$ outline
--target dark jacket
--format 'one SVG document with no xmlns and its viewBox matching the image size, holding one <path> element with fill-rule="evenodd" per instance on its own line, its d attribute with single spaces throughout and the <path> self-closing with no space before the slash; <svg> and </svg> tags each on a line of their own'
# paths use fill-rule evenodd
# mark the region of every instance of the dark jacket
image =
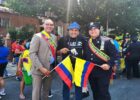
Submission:
<svg viewBox="0 0 140 100">
<path fill-rule="evenodd" d="M 86 56 L 86 60 L 89 61 L 90 61 L 94 63 L 99 65 L 106 64 L 106 63 L 110 65 L 112 68 L 114 66 L 116 58 L 117 51 L 116 51 L 115 47 L 111 41 L 112 40 L 106 40 L 104 46 L 104 50 L 101 51 L 104 52 L 106 54 L 110 57 L 110 60 L 107 62 L 104 61 L 97 57 L 90 49 L 88 45 L 88 42 L 87 44 L 85 48 L 86 48 L 86 54 L 85 52 Z M 109 71 L 105 71 L 99 67 L 95 66 L 95 68 L 93 70 L 94 75 L 99 75 L 110 74 L 111 72 L 111 67 Z M 97 39 L 92 40 L 92 41 L 96 47 L 100 49 L 102 39 L 100 38 L 102 37 L 98 37 Z"/>
<path fill-rule="evenodd" d="M 129 60 L 140 60 L 140 42 L 138 41 L 134 41 L 136 42 L 132 42 L 126 50 L 125 55 L 126 53 L 126 59 Z"/>
<path fill-rule="evenodd" d="M 84 37 L 80 35 L 76 38 L 72 38 L 68 36 L 63 37 L 58 41 L 57 50 L 59 50 L 63 48 L 68 48 L 70 50 L 75 48 L 78 53 L 79 54 L 75 56 L 81 58 L 84 58 L 83 54 L 84 55 L 85 42 L 86 44 Z M 64 59 L 69 55 L 74 56 L 76 55 L 73 55 L 70 51 L 66 54 L 62 54 L 62 59 Z M 74 67 L 75 64 L 75 58 L 71 57 L 71 60 Z"/>
</svg>

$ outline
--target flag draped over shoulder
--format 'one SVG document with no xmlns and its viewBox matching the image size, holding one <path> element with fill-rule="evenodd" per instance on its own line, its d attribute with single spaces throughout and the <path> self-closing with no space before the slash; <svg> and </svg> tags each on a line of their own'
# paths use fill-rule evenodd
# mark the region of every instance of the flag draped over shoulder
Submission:
<svg viewBox="0 0 140 100">
<path fill-rule="evenodd" d="M 70 90 L 72 88 L 73 74 L 74 74 L 72 64 L 69 56 L 67 56 L 64 60 L 55 67 L 55 71 L 58 73 L 62 80 L 66 83 Z"/>
<path fill-rule="evenodd" d="M 87 85 L 87 83 L 89 75 L 94 67 L 94 63 L 89 62 L 79 58 L 76 58 L 75 68 L 74 73 L 74 82 L 76 86 L 81 87 L 86 87 Z"/>
<path fill-rule="evenodd" d="M 29 56 L 29 50 L 25 50 L 22 55 L 21 57 L 22 59 L 24 69 L 27 71 L 28 75 L 32 75 L 31 74 L 30 71 L 31 73 L 31 68 L 32 64 L 31 60 Z"/>
</svg>

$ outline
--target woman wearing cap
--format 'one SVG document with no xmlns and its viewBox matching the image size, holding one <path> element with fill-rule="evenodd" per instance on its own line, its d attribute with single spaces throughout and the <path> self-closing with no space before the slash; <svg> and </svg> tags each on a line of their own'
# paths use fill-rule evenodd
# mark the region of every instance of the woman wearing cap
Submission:
<svg viewBox="0 0 140 100">
<path fill-rule="evenodd" d="M 85 39 L 79 34 L 80 27 L 78 23 L 76 22 L 74 22 L 70 24 L 68 28 L 68 36 L 63 37 L 58 41 L 58 45 L 57 52 L 59 55 L 62 55 L 62 59 L 64 59 L 69 55 L 76 56 L 80 58 L 83 58 L 83 51 L 85 50 L 83 50 L 85 46 L 84 47 L 85 43 Z M 67 85 L 63 82 L 63 100 L 70 100 L 70 91 Z M 82 88 L 80 87 L 75 86 L 75 88 L 76 100 L 82 100 Z M 73 48 L 74 49 L 77 51 L 78 55 L 75 55 L 70 52 Z M 75 59 L 71 57 L 71 61 L 73 65 L 73 69 L 75 65 Z"/>
<path fill-rule="evenodd" d="M 95 23 L 91 22 L 89 26 L 89 33 L 90 37 L 86 46 L 86 60 L 90 61 L 100 66 L 95 66 L 90 75 L 89 78 L 90 85 L 93 93 L 93 96 L 94 100 L 111 100 L 111 98 L 109 92 L 109 84 L 112 68 L 113 67 L 115 63 L 114 62 L 116 58 L 116 51 L 115 47 L 112 42 L 108 37 L 105 37 L 101 36 L 100 31 L 100 25 L 99 23 Z"/>
<path fill-rule="evenodd" d="M 5 85 L 3 78 L 4 71 L 6 67 L 8 62 L 7 58 L 9 54 L 9 49 L 8 48 L 4 46 L 4 41 L 1 37 L 0 39 L 0 95 L 2 95 L 6 95 L 4 87 L 4 83 Z M 0 97 L 1 100 L 1 96 Z"/>
</svg>

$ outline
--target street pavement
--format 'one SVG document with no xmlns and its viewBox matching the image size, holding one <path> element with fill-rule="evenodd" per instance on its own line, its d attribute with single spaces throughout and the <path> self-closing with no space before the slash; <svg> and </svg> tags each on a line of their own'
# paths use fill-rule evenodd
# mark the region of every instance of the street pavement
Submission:
<svg viewBox="0 0 140 100">
<path fill-rule="evenodd" d="M 140 79 L 134 79 L 136 78 L 129 80 L 128 80 L 124 78 L 119 78 L 121 79 L 117 79 L 112 82 L 114 83 L 110 85 L 110 91 L 112 100 L 140 100 Z M 12 74 L 12 76 L 10 77 L 5 78 L 6 84 L 5 86 L 7 95 L 2 97 L 2 100 L 19 100 L 19 81 L 16 80 L 14 76 L 16 71 L 16 67 L 14 65 L 13 67 L 9 64 L 7 68 L 8 72 Z M 56 72 L 55 75 L 55 76 L 52 83 L 52 91 L 53 97 L 48 100 L 62 100 L 62 82 L 58 75 L 57 74 Z M 31 100 L 31 98 L 32 86 L 26 86 L 24 91 L 26 98 L 25 100 Z M 93 100 L 92 97 L 92 93 L 90 89 L 90 86 L 89 88 L 90 96 L 82 100 Z M 71 97 L 70 95 L 71 99 L 69 100 L 75 100 L 74 97 L 74 87 L 71 91 Z"/>
</svg>

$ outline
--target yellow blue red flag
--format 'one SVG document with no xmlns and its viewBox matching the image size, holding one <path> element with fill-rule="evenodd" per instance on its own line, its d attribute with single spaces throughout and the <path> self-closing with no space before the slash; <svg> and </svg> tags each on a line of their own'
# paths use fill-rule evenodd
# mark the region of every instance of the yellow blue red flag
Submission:
<svg viewBox="0 0 140 100">
<path fill-rule="evenodd" d="M 67 56 L 64 60 L 55 67 L 55 70 L 63 81 L 66 83 L 70 90 L 72 88 L 73 74 L 74 74 L 72 64 L 69 56 Z"/>
<path fill-rule="evenodd" d="M 88 78 L 91 72 L 94 67 L 94 63 L 89 62 L 79 58 L 76 58 L 75 68 L 74 73 L 74 82 L 76 86 L 81 87 L 86 87 L 87 86 Z"/>
<path fill-rule="evenodd" d="M 27 71 L 28 75 L 32 75 L 31 74 L 30 71 L 31 73 L 31 68 L 32 64 L 31 60 L 29 56 L 29 50 L 25 50 L 21 56 L 23 64 L 24 69 Z"/>
</svg>

